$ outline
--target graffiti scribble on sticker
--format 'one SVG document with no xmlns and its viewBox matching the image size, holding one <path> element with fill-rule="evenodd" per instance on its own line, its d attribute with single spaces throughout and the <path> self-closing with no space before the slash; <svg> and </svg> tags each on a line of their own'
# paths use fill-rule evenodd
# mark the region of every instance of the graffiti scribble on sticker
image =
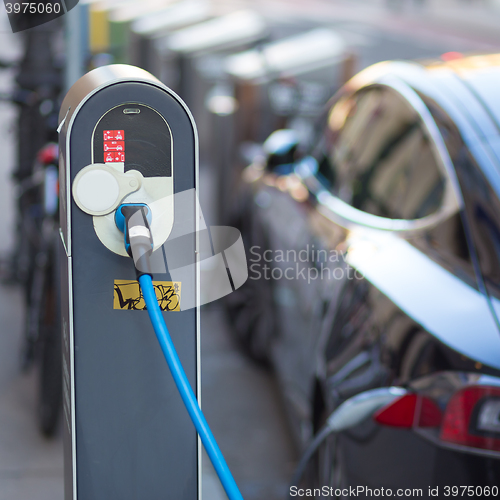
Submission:
<svg viewBox="0 0 500 500">
<path fill-rule="evenodd" d="M 146 310 L 146 305 L 138 281 L 132 280 L 114 280 L 114 309 L 129 310 Z M 181 282 L 161 281 L 153 281 L 154 289 L 161 311 L 180 311 Z"/>
</svg>

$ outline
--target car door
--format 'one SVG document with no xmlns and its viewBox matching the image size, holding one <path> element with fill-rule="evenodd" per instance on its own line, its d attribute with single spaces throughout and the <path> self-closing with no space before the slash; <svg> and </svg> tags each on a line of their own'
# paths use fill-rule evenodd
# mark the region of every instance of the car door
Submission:
<svg viewBox="0 0 500 500">
<path fill-rule="evenodd" d="M 473 340 L 468 332 L 475 329 L 479 317 L 484 317 L 485 341 L 496 353 L 498 336 L 485 298 L 479 291 L 467 239 L 462 222 L 462 198 L 455 181 L 453 166 L 442 138 L 429 112 L 417 94 L 400 82 L 389 85 L 371 85 L 339 100 L 334 104 L 328 116 L 325 135 L 315 154 L 318 165 L 317 171 L 305 179 L 312 188 L 318 201 L 318 210 L 335 224 L 348 228 L 345 243 L 347 255 L 346 262 L 364 276 L 352 285 L 375 287 L 420 328 L 431 333 L 440 341 L 459 352 L 496 364 Z M 363 322 L 364 336 L 381 338 L 388 322 L 379 308 L 372 308 L 371 321 L 378 333 L 370 332 L 368 316 Z M 344 303 L 340 315 L 351 306 Z"/>
<path fill-rule="evenodd" d="M 292 280 L 277 280 L 276 286 L 281 335 L 274 348 L 274 361 L 288 401 L 297 415 L 302 439 L 306 440 L 314 430 L 315 418 L 313 414 L 315 380 L 323 378 L 328 370 L 324 352 L 336 345 L 346 363 L 354 358 L 358 380 L 357 390 L 352 383 L 351 393 L 382 383 L 384 368 L 380 365 L 378 348 L 366 347 L 363 337 L 371 338 L 375 326 L 371 325 L 365 297 L 367 285 L 363 277 L 350 262 L 376 243 L 372 241 L 375 236 L 385 238 L 398 225 L 404 227 L 432 226 L 439 219 L 459 210 L 450 185 L 446 180 L 446 172 L 432 139 L 419 114 L 398 91 L 388 86 L 374 85 L 337 100 L 325 119 L 323 134 L 311 156 L 298 165 L 297 172 L 303 176 L 317 203 L 311 207 L 310 200 L 297 201 L 283 192 L 274 194 L 266 225 L 273 241 L 272 247 L 296 256 L 295 268 L 306 267 L 307 279 L 300 279 L 296 271 Z M 343 341 L 331 341 L 333 320 Z M 352 289 L 353 303 L 346 303 L 347 288 Z M 352 343 L 347 341 L 356 330 Z M 340 369 L 342 362 L 334 364 Z M 360 376 L 361 369 L 368 372 Z"/>
<path fill-rule="evenodd" d="M 324 135 L 314 154 L 319 166 L 315 175 L 325 189 L 316 189 L 316 196 L 332 204 L 325 210 L 324 203 L 318 203 L 318 210 L 335 224 L 347 228 L 344 245 L 347 265 L 357 270 L 352 277 L 333 283 L 332 287 L 341 288 L 338 301 L 330 304 L 330 313 L 324 317 L 321 337 L 316 347 L 319 352 L 318 376 L 327 380 L 328 391 L 336 397 L 326 403 L 331 406 L 359 392 L 388 383 L 393 367 L 388 364 L 389 357 L 394 356 L 380 340 L 390 332 L 399 331 L 389 340 L 398 346 L 407 341 L 406 335 L 418 327 L 413 320 L 396 320 L 401 314 L 400 309 L 384 296 L 384 291 L 401 298 L 404 294 L 397 287 L 410 290 L 406 301 L 418 302 L 418 294 L 410 281 L 430 274 L 425 264 L 415 259 L 412 244 L 398 246 L 403 240 L 397 234 L 399 228 L 435 227 L 439 220 L 457 216 L 458 204 L 454 198 L 443 161 L 421 115 L 394 87 L 373 84 L 337 101 L 328 114 Z M 392 266 L 398 266 L 394 255 L 385 262 L 386 270 L 375 278 L 366 278 L 364 272 L 374 272 L 367 264 L 373 256 L 392 253 L 402 255 L 398 272 Z M 340 204 L 345 213 L 344 217 L 338 217 L 334 203 Z M 415 266 L 416 276 L 409 276 L 407 266 Z M 403 330 L 390 326 L 398 322 L 404 325 Z M 376 267 L 381 268 L 384 257 Z"/>
<path fill-rule="evenodd" d="M 486 298 L 478 285 L 477 263 L 474 259 L 474 241 L 463 230 L 467 215 L 442 138 L 418 95 L 402 86 L 382 88 L 387 100 L 392 100 L 393 105 L 386 107 L 380 95 L 367 93 L 382 89 L 377 85 L 361 90 L 361 100 L 368 98 L 377 103 L 360 103 L 358 99 L 347 104 L 341 101 L 337 112 L 334 106 L 329 115 L 331 141 L 317 152 L 318 167 L 314 175 L 305 176 L 318 200 L 318 209 L 336 224 L 350 228 L 346 238 L 347 260 L 364 278 L 345 283 L 337 304 L 332 304 L 333 313 L 324 318 L 325 341 L 320 348 L 324 354 L 324 387 L 329 410 L 352 395 L 377 386 L 406 384 L 417 378 L 444 370 L 479 371 L 499 367 L 500 338 Z M 346 433 L 341 438 L 343 460 L 348 484 L 425 486 L 457 468 L 444 468 L 436 477 L 436 467 L 451 462 L 451 456 L 442 457 L 417 436 L 392 429 L 379 429 L 372 421 Z M 453 155 L 455 166 L 459 160 L 463 178 L 478 170 L 464 164 L 475 161 L 473 151 L 457 146 L 458 155 Z M 447 145 L 461 144 L 460 135 L 455 126 L 447 129 Z M 404 109 L 399 126 L 382 125 L 386 111 L 390 110 L 389 122 L 397 120 L 398 109 Z M 366 161 L 369 150 L 375 153 Z"/>
<path fill-rule="evenodd" d="M 399 82 L 395 85 L 371 85 L 336 101 L 325 119 L 324 133 L 310 158 L 297 169 L 317 202 L 316 208 L 308 213 L 309 241 L 322 241 L 330 251 L 340 251 L 345 269 L 353 268 L 357 273 L 347 273 L 325 280 L 310 293 L 317 307 L 311 317 L 309 329 L 290 337 L 290 330 L 285 331 L 277 347 L 283 361 L 277 367 L 285 366 L 292 355 L 301 357 L 294 364 L 295 381 L 302 380 L 302 394 L 312 404 L 314 382 L 310 380 L 312 374 L 323 380 L 335 377 L 336 393 L 343 392 L 344 396 L 395 380 L 402 365 L 401 359 L 413 336 L 423 331 L 453 350 L 492 363 L 494 358 L 485 354 L 484 346 L 475 345 L 469 333 L 480 323 L 484 333 L 484 342 L 498 355 L 498 336 L 484 297 L 479 291 L 461 219 L 461 199 L 454 180 L 453 168 L 439 131 L 417 94 Z M 312 223 L 320 214 L 329 224 Z M 332 239 L 332 233 L 341 234 L 341 239 Z M 390 327 L 399 322 L 404 328 Z M 398 360 L 390 366 L 389 359 Z"/>
</svg>

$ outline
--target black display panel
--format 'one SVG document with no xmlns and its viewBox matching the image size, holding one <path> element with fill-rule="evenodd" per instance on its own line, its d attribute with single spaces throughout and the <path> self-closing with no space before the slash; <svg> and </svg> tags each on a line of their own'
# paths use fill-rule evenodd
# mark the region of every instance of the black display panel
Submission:
<svg viewBox="0 0 500 500">
<path fill-rule="evenodd" d="M 165 120 L 157 111 L 145 105 L 134 103 L 126 103 L 110 110 L 99 120 L 93 135 L 93 163 L 108 163 L 119 162 L 124 156 L 125 172 L 136 169 L 145 177 L 170 177 L 172 173 L 171 133 Z M 114 134 L 106 132 L 123 132 L 123 134 Z"/>
</svg>

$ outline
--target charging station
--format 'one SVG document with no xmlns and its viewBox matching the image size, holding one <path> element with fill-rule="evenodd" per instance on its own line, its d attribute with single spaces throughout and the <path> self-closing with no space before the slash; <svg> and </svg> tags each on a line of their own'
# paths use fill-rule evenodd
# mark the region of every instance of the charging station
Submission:
<svg viewBox="0 0 500 500">
<path fill-rule="evenodd" d="M 127 65 L 112 65 L 91 71 L 75 83 L 64 99 L 60 114 L 60 205 L 62 273 L 65 500 L 193 500 L 201 498 L 200 487 L 201 463 L 200 442 L 180 397 L 151 327 L 132 260 L 127 254 L 124 238 L 117 225 L 117 209 L 123 204 L 148 207 L 147 213 L 154 242 L 153 257 L 162 261 L 163 269 L 153 275 L 156 295 L 190 385 L 199 400 L 200 396 L 199 300 L 194 307 L 182 309 L 183 295 L 199 297 L 199 265 L 187 266 L 180 282 L 172 279 L 164 248 L 165 242 L 175 234 L 182 235 L 184 256 L 190 263 L 196 260 L 199 213 L 196 203 L 178 203 L 175 194 L 198 188 L 198 145 L 195 125 L 188 109 L 178 97 L 149 73 Z"/>
</svg>

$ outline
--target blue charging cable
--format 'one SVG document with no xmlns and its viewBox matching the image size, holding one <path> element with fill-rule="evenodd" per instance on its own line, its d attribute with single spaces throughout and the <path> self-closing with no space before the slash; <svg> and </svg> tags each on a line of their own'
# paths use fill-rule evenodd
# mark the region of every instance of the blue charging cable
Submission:
<svg viewBox="0 0 500 500">
<path fill-rule="evenodd" d="M 175 349 L 156 297 L 151 276 L 146 273 L 139 277 L 139 281 L 150 319 L 170 370 L 178 390 L 191 419 L 200 437 L 209 457 L 230 500 L 244 500 L 230 471 L 196 399 Z"/>
<path fill-rule="evenodd" d="M 175 383 L 190 417 L 201 439 L 207 453 L 230 500 L 243 500 L 242 496 L 202 412 L 185 373 L 174 346 L 157 300 L 152 280 L 152 272 L 150 262 L 150 256 L 153 250 L 153 240 L 149 225 L 151 219 L 149 206 L 142 204 L 123 204 L 118 207 L 115 216 L 116 225 L 124 234 L 124 242 L 126 251 L 134 260 L 138 278 L 148 313 L 155 332 Z"/>
</svg>

